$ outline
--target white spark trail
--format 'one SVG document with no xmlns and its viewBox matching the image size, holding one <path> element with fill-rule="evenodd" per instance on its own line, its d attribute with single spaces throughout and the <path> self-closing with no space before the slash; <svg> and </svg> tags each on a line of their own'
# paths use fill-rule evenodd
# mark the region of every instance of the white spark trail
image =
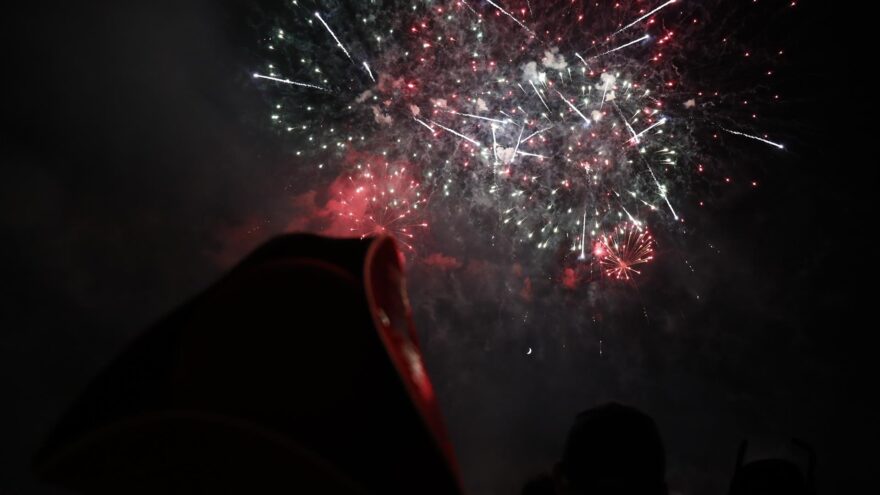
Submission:
<svg viewBox="0 0 880 495">
<path fill-rule="evenodd" d="M 461 0 L 461 1 L 473 14 L 478 16 L 479 18 L 479 14 L 464 0 Z"/>
<path fill-rule="evenodd" d="M 642 222 L 638 220 L 634 217 L 632 215 L 625 207 L 621 205 L 621 207 L 626 214 L 627 216 L 640 233 L 643 230 L 641 226 Z"/>
<path fill-rule="evenodd" d="M 529 81 L 529 83 L 532 87 L 538 97 L 549 113 L 550 112 L 551 112 L 549 108 L 538 90 L 532 81 Z"/>
<path fill-rule="evenodd" d="M 538 157 L 543 158 L 550 158 L 546 156 L 538 154 L 531 153 L 517 150 L 516 153 L 521 155 L 528 156 Z"/>
<path fill-rule="evenodd" d="M 413 119 L 425 127 L 429 129 L 432 133 L 435 132 L 435 129 L 428 124 L 421 120 L 415 117 Z"/>
<path fill-rule="evenodd" d="M 659 195 L 663 198 L 671 212 L 675 220 L 678 220 L 679 218 L 667 196 L 665 189 L 659 182 L 653 170 L 648 164 L 648 168 L 657 187 Z"/>
<path fill-rule="evenodd" d="M 494 125 L 492 125 L 491 128 L 492 132 L 493 144 L 493 151 L 494 159 L 496 163 L 498 162 L 496 134 Z"/>
<path fill-rule="evenodd" d="M 316 89 L 324 91 L 329 91 L 328 89 L 320 86 L 300 82 L 287 79 L 283 79 L 275 77 L 262 75 L 255 73 L 252 77 L 259 79 L 264 79 L 282 83 L 287 84 Z"/>
<path fill-rule="evenodd" d="M 515 146 L 513 155 L 511 157 L 509 162 L 508 163 L 514 159 L 516 154 L 518 153 L 519 146 L 521 142 L 522 135 L 524 130 L 524 126 L 521 126 L 521 129 Z"/>
<path fill-rule="evenodd" d="M 470 142 L 479 148 L 482 144 L 471 138 L 452 129 L 444 126 L 432 120 L 431 123 L 449 132 Z"/>
<path fill-rule="evenodd" d="M 614 52 L 632 45 L 644 40 L 650 39 L 650 35 L 646 34 L 645 35 L 637 39 L 631 41 L 612 49 L 591 57 L 591 60 Z"/>
<path fill-rule="evenodd" d="M 467 117 L 498 123 L 502 125 L 506 125 L 510 122 L 503 120 L 490 118 L 473 114 L 458 112 L 453 110 L 449 110 L 448 113 L 450 113 Z"/>
<path fill-rule="evenodd" d="M 376 79 L 374 77 L 368 64 L 365 60 L 363 63 L 363 65 L 366 70 L 366 71 L 373 82 L 376 82 Z"/>
<path fill-rule="evenodd" d="M 329 26 L 323 19 L 318 12 L 315 12 L 315 15 L 324 26 L 331 35 L 336 42 L 339 47 L 352 62 L 354 62 L 351 56 L 347 50 L 343 45 L 336 35 Z"/>
<path fill-rule="evenodd" d="M 643 20 L 649 17 L 655 13 L 671 4 L 676 3 L 677 0 L 669 0 L 664 3 L 627 25 L 612 34 L 612 36 L 615 36 L 621 32 L 633 26 Z"/>
<path fill-rule="evenodd" d="M 640 132 L 631 139 L 638 143 L 641 136 L 643 135 L 652 129 L 658 126 L 666 124 L 667 119 L 663 117 L 662 119 Z"/>
<path fill-rule="evenodd" d="M 527 27 L 515 17 L 508 12 L 497 4 L 491 0 L 487 0 L 487 2 L 512 19 L 520 26 L 533 36 L 536 34 Z"/>
<path fill-rule="evenodd" d="M 587 125 L 591 124 L 591 121 L 573 104 L 560 92 L 554 89 L 559 96 L 584 120 Z"/>
<path fill-rule="evenodd" d="M 580 54 L 576 53 L 575 52 L 575 56 L 586 66 L 586 68 L 592 72 L 592 70 L 588 63 L 586 61 Z"/>
<path fill-rule="evenodd" d="M 765 143 L 776 147 L 779 149 L 784 149 L 784 145 L 780 143 L 775 142 L 756 136 L 728 129 L 722 127 L 723 130 L 727 132 L 732 134 L 741 136 L 760 141 Z"/>
<path fill-rule="evenodd" d="M 614 106 L 617 111 L 619 116 L 633 137 L 631 139 L 637 143 L 639 142 L 638 137 L 636 133 L 632 127 L 627 119 L 623 116 L 622 112 L 617 104 L 613 103 Z"/>
<path fill-rule="evenodd" d="M 581 242 L 581 253 L 579 257 L 580 260 L 586 260 L 585 249 L 586 227 L 586 212 L 585 210 L 583 217 L 582 233 Z"/>
<path fill-rule="evenodd" d="M 676 212 L 673 208 L 665 192 L 661 194 L 661 196 L 665 201 L 673 216 L 675 220 L 679 220 L 679 218 Z"/>
<path fill-rule="evenodd" d="M 666 202 L 668 207 L 673 215 L 675 220 L 679 220 L 678 216 L 667 196 L 665 188 L 661 185 L 649 163 L 642 157 L 642 161 L 646 167 L 648 169 L 653 180 L 658 189 L 658 193 L 662 199 Z"/>
<path fill-rule="evenodd" d="M 537 131 L 531 134 L 525 138 L 523 138 L 521 142 L 526 142 L 533 137 L 537 135 L 547 131 L 548 130 L 553 129 L 554 126 L 551 126 L 544 128 Z"/>
</svg>

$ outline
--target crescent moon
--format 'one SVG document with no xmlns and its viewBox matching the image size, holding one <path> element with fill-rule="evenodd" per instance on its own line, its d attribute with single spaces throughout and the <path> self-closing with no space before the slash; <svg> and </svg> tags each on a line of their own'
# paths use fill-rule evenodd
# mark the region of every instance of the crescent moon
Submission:
<svg viewBox="0 0 880 495">
<path fill-rule="evenodd" d="M 527 353 L 527 355 L 531 355 L 532 353 L 532 349 L 533 348 L 529 347 Z"/>
</svg>

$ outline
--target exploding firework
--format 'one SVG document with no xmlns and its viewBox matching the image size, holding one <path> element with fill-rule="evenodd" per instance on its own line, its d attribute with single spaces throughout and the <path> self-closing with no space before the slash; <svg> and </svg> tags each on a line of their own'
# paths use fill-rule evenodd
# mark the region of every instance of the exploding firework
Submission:
<svg viewBox="0 0 880 495">
<path fill-rule="evenodd" d="M 406 165 L 385 162 L 380 164 L 358 164 L 353 172 L 347 177 L 348 187 L 340 188 L 337 194 L 338 207 L 337 214 L 341 220 L 347 224 L 349 232 L 362 238 L 369 235 L 382 234 L 392 235 L 409 250 L 413 249 L 412 242 L 415 230 L 428 228 L 423 213 L 427 198 L 423 196 L 419 182 L 411 177 Z"/>
<path fill-rule="evenodd" d="M 630 280 L 633 276 L 641 273 L 636 267 L 650 262 L 654 256 L 654 240 L 648 230 L 630 223 L 625 223 L 613 230 L 611 234 L 602 235 L 594 245 L 593 254 L 605 276 L 619 280 Z"/>
<path fill-rule="evenodd" d="M 618 231 L 622 221 L 632 225 L 672 225 L 683 221 L 680 210 L 695 174 L 703 172 L 704 141 L 750 138 L 782 150 L 783 146 L 741 120 L 746 115 L 757 120 L 756 108 L 779 97 L 757 89 L 752 77 L 743 86 L 748 93 L 718 90 L 722 66 L 736 51 L 732 33 L 711 24 L 713 9 L 699 2 L 584 2 L 494 1 L 404 2 L 396 1 L 350 2 L 297 0 L 262 33 L 268 61 L 253 77 L 272 99 L 271 124 L 288 137 L 295 154 L 332 171 L 340 156 L 358 149 L 408 163 L 426 184 L 407 188 L 391 176 L 395 194 L 374 178 L 375 166 L 351 180 L 365 182 L 355 192 L 374 199 L 369 211 L 352 230 L 361 235 L 389 229 L 405 240 L 413 237 L 412 213 L 441 215 L 456 206 L 480 233 L 499 234 L 539 250 L 554 247 L 579 252 L 585 262 L 588 246 L 603 242 L 603 232 Z M 422 196 L 401 198 L 401 191 L 414 189 L 431 192 L 431 204 Z M 628 278 L 636 270 L 622 269 L 615 278 Z M 339 200 L 356 205 L 364 198 L 355 196 Z M 749 62 L 759 58 L 746 51 Z"/>
</svg>

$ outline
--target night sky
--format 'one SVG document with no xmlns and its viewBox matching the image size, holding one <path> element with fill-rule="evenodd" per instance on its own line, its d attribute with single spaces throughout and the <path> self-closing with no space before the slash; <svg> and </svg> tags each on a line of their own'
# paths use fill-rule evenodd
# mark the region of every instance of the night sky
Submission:
<svg viewBox="0 0 880 495">
<path fill-rule="evenodd" d="M 873 253 L 873 224 L 862 221 L 856 185 L 872 162 L 856 160 L 844 142 L 860 140 L 846 129 L 850 80 L 820 6 L 803 2 L 766 43 L 784 43 L 789 53 L 776 84 L 788 102 L 772 123 L 787 147 L 782 153 L 743 139 L 736 150 L 715 150 L 738 158 L 733 185 L 708 188 L 702 209 L 694 201 L 680 205 L 689 227 L 657 231 L 657 258 L 631 284 L 599 280 L 566 285 L 563 254 L 535 258 L 528 250 L 479 235 L 465 219 L 469 212 L 447 205 L 409 258 L 409 288 L 423 349 L 470 494 L 516 493 L 525 479 L 550 468 L 560 453 L 565 434 L 576 412 L 610 399 L 637 405 L 656 419 L 667 446 L 669 484 L 674 493 L 725 494 L 739 441 L 748 435 L 804 438 L 817 449 L 819 488 L 828 494 L 868 476 L 867 459 L 856 454 L 874 442 L 868 338 L 875 325 L 865 318 Z M 246 2 L 97 2 L 36 7 L 3 17 L 7 61 L 0 194 L 0 221 L 3 227 L 0 332 L 0 493 L 55 493 L 31 479 L 29 460 L 57 419 L 91 377 L 145 327 L 217 279 L 236 260 L 271 236 L 297 228 L 330 232 L 315 216 L 327 201 L 326 184 L 304 167 L 279 135 L 265 130 L 266 94 L 250 77 L 255 65 L 255 8 Z"/>
</svg>

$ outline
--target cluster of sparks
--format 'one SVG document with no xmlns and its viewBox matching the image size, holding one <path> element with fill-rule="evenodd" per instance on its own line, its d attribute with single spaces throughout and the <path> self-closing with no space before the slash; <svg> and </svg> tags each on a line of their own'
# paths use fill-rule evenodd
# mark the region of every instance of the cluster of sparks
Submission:
<svg viewBox="0 0 880 495">
<path fill-rule="evenodd" d="M 780 149 L 784 146 L 711 112 L 711 93 L 700 88 L 682 65 L 687 59 L 686 42 L 680 40 L 701 27 L 682 0 L 613 2 L 607 5 L 586 2 L 492 1 L 364 1 L 354 9 L 346 2 L 293 0 L 289 12 L 275 20 L 263 42 L 271 61 L 253 78 L 275 86 L 272 124 L 290 136 L 297 155 L 322 167 L 348 150 L 363 149 L 412 164 L 413 170 L 362 167 L 344 171 L 357 186 L 351 198 L 339 198 L 340 204 L 355 205 L 340 214 L 349 216 L 358 236 L 387 231 L 411 247 L 416 227 L 424 228 L 433 202 L 448 198 L 497 220 L 496 225 L 475 224 L 478 230 L 506 232 L 517 241 L 540 250 L 555 248 L 573 253 L 581 263 L 595 263 L 609 278 L 627 280 L 640 272 L 635 267 L 653 260 L 654 241 L 646 225 L 683 222 L 672 193 L 682 193 L 699 160 L 700 123 L 713 132 L 756 140 Z"/>
<path fill-rule="evenodd" d="M 341 207 L 337 214 L 350 223 L 349 230 L 352 234 L 363 238 L 370 235 L 388 234 L 393 236 L 405 247 L 412 249 L 411 244 L 415 231 L 429 227 L 419 212 L 428 199 L 423 196 L 419 182 L 409 176 L 406 166 L 386 163 L 376 166 L 369 164 L 357 165 L 354 171 L 347 178 L 350 187 L 341 189 L 337 200 Z"/>
<path fill-rule="evenodd" d="M 654 239 L 647 230 L 625 222 L 621 227 L 612 230 L 610 234 L 603 234 L 595 244 L 593 252 L 603 272 L 607 277 L 619 280 L 628 280 L 632 277 L 641 273 L 636 267 L 651 261 L 654 256 Z"/>
</svg>

